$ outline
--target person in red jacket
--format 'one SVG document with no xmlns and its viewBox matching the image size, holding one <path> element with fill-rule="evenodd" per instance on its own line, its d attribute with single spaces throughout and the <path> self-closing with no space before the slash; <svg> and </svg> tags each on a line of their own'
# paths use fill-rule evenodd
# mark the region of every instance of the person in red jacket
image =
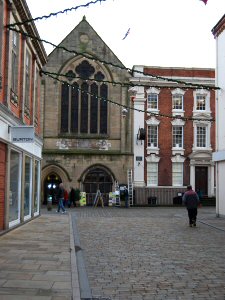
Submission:
<svg viewBox="0 0 225 300">
<path fill-rule="evenodd" d="M 64 207 L 68 206 L 68 203 L 69 195 L 66 189 L 64 189 L 64 202 L 63 200 Z"/>
<path fill-rule="evenodd" d="M 199 199 L 198 195 L 194 190 L 193 192 L 192 187 L 193 186 L 189 185 L 187 186 L 187 190 L 184 194 L 182 200 L 188 211 L 189 222 L 189 226 L 192 227 L 196 227 L 197 213 L 197 209 L 200 202 Z"/>
</svg>

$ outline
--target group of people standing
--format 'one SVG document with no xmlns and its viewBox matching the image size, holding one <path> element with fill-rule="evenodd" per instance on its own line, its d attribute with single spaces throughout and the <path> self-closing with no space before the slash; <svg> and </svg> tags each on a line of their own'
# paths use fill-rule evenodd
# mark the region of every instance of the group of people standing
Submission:
<svg viewBox="0 0 225 300">
<path fill-rule="evenodd" d="M 183 203 L 186 207 L 188 212 L 189 222 L 189 226 L 192 227 L 196 227 L 197 214 L 197 210 L 200 203 L 199 194 L 194 191 L 193 190 L 191 185 L 187 185 L 187 190 L 184 194 L 182 199 Z M 57 212 L 59 213 L 61 209 L 64 214 L 66 211 L 65 207 L 71 208 L 72 203 L 75 208 L 76 206 L 76 201 L 80 201 L 80 191 L 78 188 L 74 189 L 73 187 L 70 187 L 70 192 L 68 193 L 64 187 L 62 182 L 61 184 L 60 182 L 59 187 L 56 196 L 56 197 L 58 201 L 58 207 Z M 128 194 L 127 192 L 125 198 L 129 198 L 127 196 Z"/>
<path fill-rule="evenodd" d="M 70 208 L 73 203 L 73 206 L 76 207 L 76 201 L 79 201 L 80 199 L 80 191 L 78 188 L 74 189 L 73 187 L 70 187 L 70 191 L 68 194 L 68 191 L 64 188 L 63 183 L 60 183 L 59 186 L 56 196 L 58 202 L 58 206 L 57 211 L 59 213 L 61 209 L 63 214 L 64 213 L 66 212 L 66 207 Z"/>
</svg>

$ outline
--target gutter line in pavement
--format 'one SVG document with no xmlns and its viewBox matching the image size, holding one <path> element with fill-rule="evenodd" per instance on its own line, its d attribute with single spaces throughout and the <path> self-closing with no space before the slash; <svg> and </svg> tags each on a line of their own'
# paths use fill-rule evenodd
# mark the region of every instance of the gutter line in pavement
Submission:
<svg viewBox="0 0 225 300">
<path fill-rule="evenodd" d="M 76 255 L 77 263 L 77 268 L 79 276 L 80 294 L 81 299 L 92 299 L 92 295 L 90 287 L 86 269 L 84 261 L 83 252 L 80 242 L 78 229 L 76 223 L 76 213 L 73 213 L 69 215 L 72 220 L 72 225 L 74 241 L 74 247 Z"/>
</svg>

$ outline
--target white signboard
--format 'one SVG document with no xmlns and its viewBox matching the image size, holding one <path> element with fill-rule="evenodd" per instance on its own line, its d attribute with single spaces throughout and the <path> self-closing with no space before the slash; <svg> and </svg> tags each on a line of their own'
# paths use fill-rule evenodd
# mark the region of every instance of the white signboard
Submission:
<svg viewBox="0 0 225 300">
<path fill-rule="evenodd" d="M 33 143 L 34 141 L 34 126 L 12 126 L 14 127 L 10 127 L 11 137 L 11 141 L 14 143 Z"/>
</svg>

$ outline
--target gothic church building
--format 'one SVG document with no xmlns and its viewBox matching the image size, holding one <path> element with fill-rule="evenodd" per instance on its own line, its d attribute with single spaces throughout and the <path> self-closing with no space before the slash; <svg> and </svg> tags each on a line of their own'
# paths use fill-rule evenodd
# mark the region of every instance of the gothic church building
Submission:
<svg viewBox="0 0 225 300">
<path fill-rule="evenodd" d="M 127 183 L 127 175 L 133 164 L 132 139 L 132 111 L 127 112 L 126 118 L 122 116 L 123 105 L 129 105 L 128 88 L 114 83 L 119 82 L 128 83 L 130 76 L 123 65 L 90 25 L 85 18 L 73 29 L 48 57 L 48 61 L 43 72 L 42 91 L 43 102 L 42 113 L 44 146 L 43 151 L 42 174 L 42 200 L 46 203 L 49 193 L 54 196 L 54 192 L 59 183 L 63 182 L 66 188 L 76 187 L 87 194 L 87 205 L 92 205 L 97 190 L 100 190 L 106 204 L 109 191 L 114 191 L 116 183 L 123 184 Z M 118 105 L 109 101 L 117 102 Z"/>
</svg>

